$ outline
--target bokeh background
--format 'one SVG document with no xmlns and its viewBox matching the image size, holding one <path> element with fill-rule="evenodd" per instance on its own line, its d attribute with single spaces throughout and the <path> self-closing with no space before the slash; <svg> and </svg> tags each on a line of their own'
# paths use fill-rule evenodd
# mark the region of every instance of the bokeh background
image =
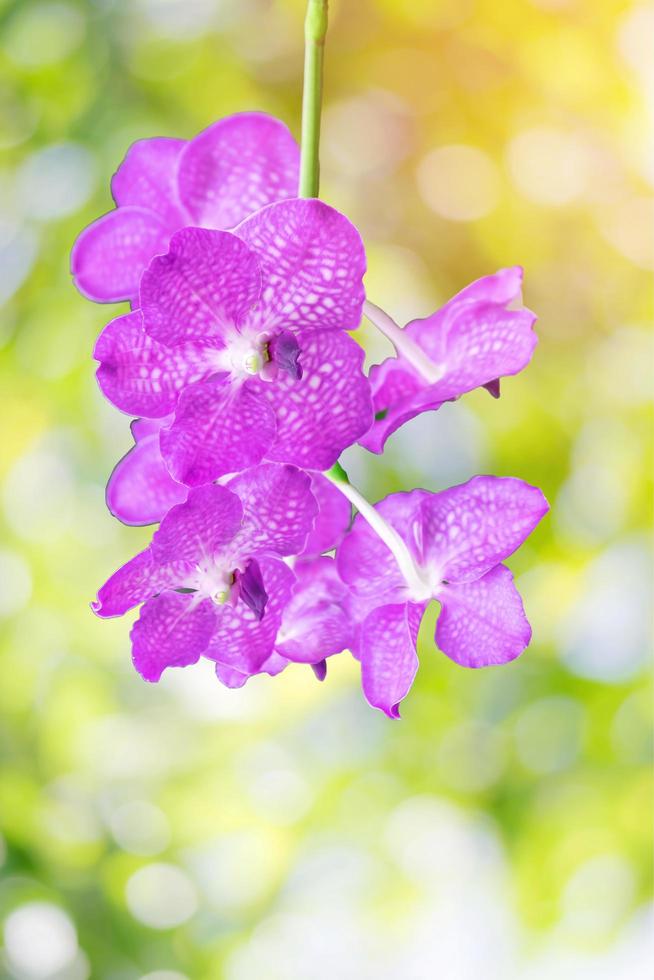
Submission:
<svg viewBox="0 0 654 980">
<path fill-rule="evenodd" d="M 534 629 L 534 642 L 518 663 L 475 673 L 452 664 L 434 648 L 432 619 L 421 631 L 421 671 L 397 724 L 365 705 L 352 658 L 334 658 L 323 686 L 300 666 L 229 693 L 201 666 L 170 672 L 158 687 L 144 684 L 130 667 L 127 621 L 99 622 L 87 606 L 99 583 L 147 540 L 147 531 L 120 527 L 104 509 L 103 487 L 112 466 L 131 444 L 127 420 L 104 403 L 95 387 L 90 349 L 102 325 L 120 310 L 88 304 L 70 285 L 67 256 L 77 231 L 111 206 L 108 180 L 132 140 L 153 135 L 191 136 L 221 115 L 256 107 L 281 116 L 299 133 L 303 3 L 297 0 L 0 0 L 0 528 L 0 911 L 1 975 L 22 980 L 304 980 L 378 978 L 465 980 L 637 980 L 654 975 L 651 941 L 651 704 L 647 665 L 649 653 L 652 343 L 651 335 L 652 159 L 647 154 L 654 8 L 621 0 L 367 0 L 333 2 L 327 59 L 322 194 L 359 224 L 369 249 L 368 295 L 401 321 L 429 313 L 470 280 L 517 261 L 526 267 L 525 302 L 539 313 L 540 345 L 530 369 L 505 383 L 498 403 L 481 390 L 403 428 L 380 459 L 355 449 L 346 455 L 350 474 L 373 500 L 402 487 L 442 488 L 481 472 L 514 475 L 543 486 L 553 512 L 511 562 Z M 366 327 L 361 334 L 373 358 L 385 349 Z"/>
</svg>

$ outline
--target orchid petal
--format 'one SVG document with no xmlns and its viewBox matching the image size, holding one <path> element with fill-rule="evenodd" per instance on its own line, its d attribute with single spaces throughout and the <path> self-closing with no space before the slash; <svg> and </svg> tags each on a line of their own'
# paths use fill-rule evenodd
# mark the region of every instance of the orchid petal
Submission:
<svg viewBox="0 0 654 980">
<path fill-rule="evenodd" d="M 373 398 L 374 421 L 370 429 L 359 440 L 360 444 L 369 451 L 382 454 L 387 438 L 404 424 L 427 409 L 424 405 L 421 398 L 424 387 L 420 378 L 413 369 L 406 366 L 403 360 L 396 357 L 391 357 L 378 365 L 372 365 L 369 376 Z M 428 409 L 438 409 L 442 403 L 436 400 Z"/>
<path fill-rule="evenodd" d="M 361 659 L 363 692 L 369 704 L 381 710 L 391 718 L 399 718 L 399 703 L 407 694 L 413 682 L 418 666 L 416 647 L 419 628 L 426 604 L 405 603 L 383 606 L 372 611 L 362 624 Z"/>
<path fill-rule="evenodd" d="M 223 663 L 217 662 L 215 665 L 216 676 L 224 686 L 233 689 L 242 688 L 249 678 L 258 674 L 265 673 L 271 676 L 275 676 L 284 670 L 288 665 L 290 661 L 274 652 L 264 662 L 259 669 L 250 673 L 240 671 Z"/>
<path fill-rule="evenodd" d="M 466 483 L 435 494 L 425 495 L 421 509 L 424 564 L 438 570 L 438 578 L 449 583 L 470 582 L 480 577 L 515 551 L 523 542 L 550 508 L 541 490 L 518 479 L 478 475 Z"/>
<path fill-rule="evenodd" d="M 262 113 L 251 112 L 234 115 L 213 124 L 191 140 L 181 156 L 179 168 L 179 189 L 181 198 L 196 224 L 214 228 L 231 228 L 248 215 L 274 201 L 294 196 L 297 192 L 299 167 L 299 149 L 287 127 L 279 121 Z"/>
<path fill-rule="evenodd" d="M 76 286 L 83 295 L 96 302 L 109 303 L 131 300 L 138 296 L 139 284 L 142 272 L 155 254 L 166 252 L 172 229 L 152 211 L 140 207 L 130 206 L 112 211 L 93 222 L 78 236 L 71 253 L 71 272 Z"/>
<path fill-rule="evenodd" d="M 308 475 L 292 466 L 267 463 L 262 463 L 243 472 L 228 482 L 227 487 L 238 496 L 242 503 L 244 512 L 243 526 L 238 538 L 238 546 L 249 553 L 271 552 L 281 556 L 298 554 L 304 547 L 309 533 L 313 528 L 317 515 L 317 505 L 311 489 L 311 481 Z"/>
<path fill-rule="evenodd" d="M 115 572 L 99 590 L 97 600 L 91 604 L 94 611 L 101 618 L 121 616 L 130 609 L 166 589 L 171 589 L 180 584 L 191 567 L 176 554 L 169 563 L 163 564 L 155 559 L 151 549 L 148 548 L 138 554 Z"/>
<path fill-rule="evenodd" d="M 157 682 L 166 668 L 186 666 L 197 662 L 210 641 L 215 623 L 215 607 L 208 599 L 198 603 L 194 596 L 168 592 L 151 599 L 142 607 L 139 618 L 131 629 L 132 659 L 135 667 L 144 679 L 151 682 Z"/>
<path fill-rule="evenodd" d="M 275 434 L 275 416 L 259 386 L 249 382 L 233 384 L 226 375 L 217 375 L 209 380 L 189 386 L 182 393 L 177 406 L 175 419 L 170 428 L 163 429 L 160 436 L 160 445 L 165 462 L 174 479 L 189 486 L 200 486 L 231 472 L 236 472 L 258 463 L 272 444 Z"/>
<path fill-rule="evenodd" d="M 372 424 L 372 407 L 369 383 L 363 372 L 364 350 L 343 331 L 318 331 L 300 334 L 300 361 L 303 371 L 302 379 L 296 381 L 287 376 L 280 377 L 274 384 L 265 384 L 264 391 L 275 411 L 277 422 L 276 440 L 267 454 L 267 458 L 290 463 L 309 469 L 324 470 L 332 466 L 347 447 L 355 442 Z"/>
<path fill-rule="evenodd" d="M 504 268 L 493 274 L 479 278 L 464 288 L 449 301 L 448 306 L 465 302 L 488 302 L 505 306 L 518 300 L 521 294 L 523 279 L 523 267 L 517 266 Z"/>
<path fill-rule="evenodd" d="M 344 215 L 320 201 L 313 199 L 295 199 L 272 204 L 247 218 L 235 229 L 235 233 L 255 250 L 260 259 L 263 276 L 262 308 L 268 320 L 285 328 L 327 330 L 351 330 L 359 325 L 365 296 L 362 281 L 366 268 L 365 250 L 359 233 Z"/>
<path fill-rule="evenodd" d="M 195 562 L 212 558 L 230 543 L 240 528 L 243 515 L 243 509 L 239 498 L 224 486 L 210 485 L 192 490 L 185 502 L 177 505 L 170 510 L 153 536 L 152 551 L 155 560 L 163 563 L 178 559 Z"/>
<path fill-rule="evenodd" d="M 261 283 L 259 263 L 256 254 L 239 238 L 227 232 L 188 227 L 173 234 L 167 254 L 154 258 L 143 275 L 140 288 L 140 305 L 143 312 L 145 330 L 151 337 L 171 347 L 188 342 L 205 343 L 209 340 L 222 343 L 226 331 L 233 329 L 259 298 Z"/>
<path fill-rule="evenodd" d="M 144 333 L 142 313 L 137 310 L 113 319 L 104 329 L 95 344 L 94 358 L 100 362 L 97 374 L 98 383 L 105 397 L 121 410 L 133 415 L 142 415 L 154 418 L 168 415 L 175 406 L 181 390 L 206 376 L 211 370 L 211 350 L 189 343 L 170 349 Z"/>
<path fill-rule="evenodd" d="M 352 520 L 352 507 L 348 500 L 334 484 L 319 473 L 311 473 L 311 491 L 318 505 L 318 512 L 314 528 L 309 535 L 300 557 L 309 559 L 318 556 L 337 547 L 349 528 Z"/>
<path fill-rule="evenodd" d="M 133 205 L 149 209 L 159 216 L 172 231 L 190 222 L 184 212 L 177 193 L 177 171 L 180 154 L 187 144 L 185 140 L 161 137 L 138 140 L 130 146 L 123 161 L 111 181 L 112 196 L 120 208 Z"/>
<path fill-rule="evenodd" d="M 462 666 L 474 668 L 506 663 L 518 657 L 528 645 L 531 638 L 531 629 L 525 615 L 521 597 L 514 584 L 512 574 L 506 566 L 498 565 L 476 581 L 443 586 L 437 595 L 442 607 L 436 628 L 436 643 L 447 656 Z"/>
<path fill-rule="evenodd" d="M 443 402 L 503 377 L 517 374 L 525 368 L 531 359 L 538 340 L 533 328 L 537 316 L 527 309 L 507 310 L 502 306 L 484 302 L 452 305 L 448 316 L 438 321 L 439 314 L 425 320 L 415 320 L 405 328 L 409 336 L 428 352 L 435 363 L 442 366 L 443 378 L 428 388 L 432 400 Z"/>
<path fill-rule="evenodd" d="M 121 522 L 128 525 L 145 525 L 159 522 L 174 505 L 185 501 L 189 491 L 187 487 L 175 481 L 167 470 L 162 457 L 159 444 L 159 426 L 154 431 L 143 435 L 136 444 L 116 465 L 107 484 L 106 499 L 109 510 Z M 131 429 L 135 433 L 135 424 Z"/>
<path fill-rule="evenodd" d="M 348 590 L 338 575 L 335 561 L 327 556 L 308 562 L 299 562 L 294 569 L 297 579 L 291 600 L 285 608 L 275 648 L 285 657 L 296 662 L 316 664 L 322 662 L 326 657 L 339 653 L 349 645 L 352 629 L 347 602 Z"/>
</svg>

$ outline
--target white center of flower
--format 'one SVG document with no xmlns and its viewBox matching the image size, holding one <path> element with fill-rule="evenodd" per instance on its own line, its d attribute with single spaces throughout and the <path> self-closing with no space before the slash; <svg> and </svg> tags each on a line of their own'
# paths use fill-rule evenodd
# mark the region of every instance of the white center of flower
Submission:
<svg viewBox="0 0 654 980">
<path fill-rule="evenodd" d="M 234 329 L 228 336 L 225 348 L 218 353 L 218 369 L 227 371 L 235 378 L 244 380 L 248 377 L 257 376 L 265 376 L 267 365 L 270 359 L 268 352 L 269 334 L 264 332 L 253 333 L 252 331 L 242 333 Z"/>
<path fill-rule="evenodd" d="M 188 578 L 184 585 L 195 590 L 202 596 L 210 599 L 217 605 L 223 605 L 229 601 L 234 580 L 233 570 L 229 567 L 230 563 L 223 559 L 220 563 L 215 559 L 198 563 L 195 570 Z"/>
</svg>

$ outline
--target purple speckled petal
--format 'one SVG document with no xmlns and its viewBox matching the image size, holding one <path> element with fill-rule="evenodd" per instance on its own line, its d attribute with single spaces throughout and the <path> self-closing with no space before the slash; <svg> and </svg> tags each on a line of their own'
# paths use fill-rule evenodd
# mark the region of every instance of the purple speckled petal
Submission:
<svg viewBox="0 0 654 980">
<path fill-rule="evenodd" d="M 385 443 L 389 436 L 401 426 L 425 410 L 420 397 L 424 390 L 424 384 L 417 374 L 400 359 L 395 357 L 391 357 L 378 365 L 372 365 L 369 376 L 373 398 L 374 423 L 359 441 L 362 446 L 372 452 L 382 454 Z M 436 408 L 440 407 L 441 401 L 430 407 Z"/>
<path fill-rule="evenodd" d="M 520 299 L 523 280 L 523 269 L 519 266 L 514 266 L 501 269 L 496 273 L 482 277 L 465 287 L 451 299 L 447 305 L 464 302 L 476 302 L 480 301 L 498 304 L 505 306 Z"/>
<path fill-rule="evenodd" d="M 181 156 L 178 176 L 180 196 L 196 224 L 213 228 L 231 228 L 248 215 L 272 202 L 297 195 L 300 150 L 287 127 L 279 121 L 262 113 L 251 112 L 234 115 L 213 124 L 195 137 L 188 145 Z"/>
<path fill-rule="evenodd" d="M 273 442 L 275 434 L 275 419 L 274 412 L 257 384 L 249 381 L 235 384 L 224 374 L 186 388 L 181 394 L 172 427 L 162 430 L 160 437 L 161 450 L 167 466 L 175 479 L 190 486 L 198 486 L 212 481 L 225 474 L 242 470 L 259 462 Z"/>
<path fill-rule="evenodd" d="M 177 505 L 170 510 L 153 536 L 152 550 L 155 560 L 163 563 L 175 560 L 194 561 L 214 556 L 230 543 L 240 528 L 243 515 L 243 508 L 237 496 L 225 487 L 210 485 L 192 490 L 185 502 Z"/>
<path fill-rule="evenodd" d="M 436 643 L 444 653 L 462 666 L 475 668 L 505 663 L 514 659 L 522 653 L 531 640 L 531 629 L 525 615 L 520 595 L 514 584 L 512 574 L 506 566 L 498 565 L 481 578 L 473 582 L 443 586 L 438 595 L 442 607 L 436 629 Z"/>
<path fill-rule="evenodd" d="M 175 481 L 169 473 L 164 463 L 159 446 L 159 425 L 152 431 L 147 431 L 137 439 L 137 443 L 116 465 L 107 484 L 106 497 L 108 509 L 121 522 L 128 525 L 145 525 L 159 522 L 174 505 L 185 501 L 189 491 L 187 487 Z M 138 431 L 134 423 L 131 428 L 135 436 Z M 151 420 L 136 420 L 140 422 Z"/>
<path fill-rule="evenodd" d="M 249 678 L 258 674 L 265 673 L 271 676 L 275 676 L 284 670 L 291 661 L 273 652 L 269 658 L 263 663 L 259 669 L 250 673 L 245 673 L 227 665 L 219 662 L 215 664 L 216 677 L 228 688 L 235 689 L 243 687 Z"/>
<path fill-rule="evenodd" d="M 550 508 L 541 490 L 518 479 L 478 475 L 466 483 L 435 494 L 425 494 L 421 508 L 424 559 L 427 564 L 437 569 L 442 579 L 450 583 L 469 582 L 479 578 L 518 548 Z"/>
<path fill-rule="evenodd" d="M 266 458 L 291 463 L 308 469 L 325 470 L 332 466 L 346 447 L 354 443 L 370 427 L 372 420 L 372 406 L 369 383 L 362 370 L 364 355 L 362 348 L 345 333 L 334 331 L 318 331 L 299 335 L 303 376 L 298 382 L 284 375 L 272 384 L 260 383 L 274 408 L 277 420 L 277 437 Z"/>
<path fill-rule="evenodd" d="M 269 463 L 264 463 L 248 469 L 231 480 L 227 485 L 241 500 L 244 512 L 243 526 L 238 538 L 238 545 L 247 555 L 268 552 L 282 556 L 298 554 L 304 547 L 308 535 L 314 525 L 317 515 L 317 505 L 311 490 L 311 481 L 308 475 L 292 466 Z"/>
<path fill-rule="evenodd" d="M 442 366 L 444 373 L 442 379 L 429 387 L 432 400 L 441 402 L 460 395 L 502 377 L 519 373 L 530 361 L 538 340 L 533 328 L 536 318 L 529 309 L 507 310 L 502 306 L 481 302 L 452 305 L 447 317 L 440 319 L 438 314 L 425 320 L 416 320 L 406 326 L 406 331 L 420 346 L 427 350 L 434 361 Z"/>
<path fill-rule="evenodd" d="M 135 299 L 138 295 L 139 282 L 142 273 L 154 255 L 166 252 L 172 230 L 154 212 L 140 207 L 130 206 L 112 211 L 92 223 L 78 236 L 71 253 L 71 272 L 78 290 L 92 301 L 108 303 Z"/>
<path fill-rule="evenodd" d="M 205 377 L 211 370 L 211 355 L 216 351 L 189 342 L 174 348 L 168 348 L 145 333 L 141 312 L 137 310 L 113 319 L 103 330 L 96 343 L 93 357 L 101 363 L 96 375 L 103 394 L 117 407 L 128 414 L 157 418 L 169 414 L 175 406 L 180 392 L 186 386 Z"/>
<path fill-rule="evenodd" d="M 346 535 L 337 552 L 338 571 L 343 581 L 351 587 L 358 596 L 378 600 L 378 604 L 391 604 L 399 602 L 406 596 L 406 585 L 395 558 L 387 547 L 361 516 L 357 514 L 351 531 Z M 421 556 L 422 528 L 421 508 L 423 500 L 430 494 L 422 490 L 414 490 L 407 493 L 392 494 L 375 505 L 375 509 L 399 532 L 415 558 L 419 560 Z"/>
<path fill-rule="evenodd" d="M 149 209 L 157 214 L 172 231 L 191 222 L 183 209 L 177 193 L 177 167 L 181 152 L 187 144 L 184 140 L 161 137 L 138 140 L 130 146 L 123 161 L 111 181 L 112 196 L 119 207 L 138 206 Z"/>
<path fill-rule="evenodd" d="M 337 547 L 340 543 L 350 526 L 352 519 L 352 508 L 346 497 L 327 479 L 318 473 L 311 473 L 311 490 L 316 500 L 318 507 L 318 514 L 313 531 L 309 534 L 305 547 L 299 556 L 306 559 L 318 556 Z"/>
<path fill-rule="evenodd" d="M 366 268 L 365 252 L 359 233 L 344 215 L 320 201 L 312 199 L 294 199 L 273 204 L 248 218 L 237 227 L 236 233 L 256 251 L 260 258 L 263 275 L 262 307 L 269 321 L 281 327 L 293 327 L 298 329 L 349 330 L 359 326 L 365 296 L 362 281 Z"/>
<path fill-rule="evenodd" d="M 132 642 L 132 658 L 134 666 L 144 679 L 150 682 L 157 682 L 166 668 L 186 666 L 197 662 L 210 641 L 216 621 L 215 607 L 209 599 L 198 603 L 195 596 L 166 592 L 151 599 L 142 607 L 139 618 L 134 624 L 130 634 Z"/>
<path fill-rule="evenodd" d="M 329 656 L 340 652 L 350 644 L 352 627 L 347 604 L 348 589 L 339 577 L 334 559 L 323 557 L 309 562 L 298 562 L 294 569 L 297 578 L 292 597 L 284 612 L 276 647 L 279 653 L 291 660 L 303 663 L 319 663 Z"/>
<path fill-rule="evenodd" d="M 171 238 L 168 254 L 156 257 L 142 276 L 140 290 L 140 305 L 143 312 L 145 330 L 150 336 L 171 347 L 188 342 L 203 343 L 210 339 L 221 342 L 226 332 L 241 321 L 244 315 L 260 299 L 261 273 L 256 253 L 239 238 L 227 232 L 188 227 L 180 230 Z"/>
<path fill-rule="evenodd" d="M 519 265 L 501 270 L 495 274 L 480 278 L 467 286 L 434 313 L 425 318 L 420 318 L 410 322 L 405 328 L 413 340 L 437 363 L 444 363 L 451 343 L 456 337 L 450 339 L 450 334 L 459 317 L 467 310 L 476 309 L 482 310 L 491 307 L 500 313 L 509 307 L 517 309 L 521 306 L 523 272 Z M 455 334 L 460 333 L 460 327 L 453 330 Z"/>
<path fill-rule="evenodd" d="M 466 288 L 430 317 L 413 321 L 404 328 L 407 337 L 425 352 L 435 367 L 441 368 L 442 376 L 437 383 L 428 383 L 402 353 L 372 368 L 370 374 L 376 419 L 374 425 L 360 442 L 372 452 L 381 452 L 387 438 L 403 424 L 423 412 L 438 409 L 442 404 L 478 387 L 486 387 L 497 398 L 499 394 L 499 378 L 519 373 L 529 363 L 538 340 L 534 330 L 535 315 L 526 309 L 507 309 L 505 304 L 519 301 L 523 270 L 515 266 L 479 280 Z"/>
<path fill-rule="evenodd" d="M 169 564 L 163 565 L 155 559 L 150 548 L 138 554 L 115 572 L 99 590 L 97 600 L 91 604 L 93 610 L 101 618 L 121 616 L 130 609 L 165 589 L 174 588 L 182 582 L 190 566 L 176 554 Z"/>
<path fill-rule="evenodd" d="M 381 710 L 391 718 L 400 718 L 399 703 L 407 694 L 413 682 L 418 666 L 416 647 L 419 628 L 426 604 L 405 603 L 383 606 L 372 611 L 365 620 L 361 629 L 361 660 L 363 692 L 369 704 Z"/>
<path fill-rule="evenodd" d="M 218 608 L 217 624 L 211 644 L 205 652 L 205 656 L 246 674 L 257 673 L 272 654 L 283 611 L 290 597 L 295 575 L 281 560 L 268 557 L 260 557 L 259 562 L 265 588 L 269 598 L 263 619 L 259 621 L 255 613 L 244 604 L 239 602 L 234 606 L 227 604 Z"/>
</svg>

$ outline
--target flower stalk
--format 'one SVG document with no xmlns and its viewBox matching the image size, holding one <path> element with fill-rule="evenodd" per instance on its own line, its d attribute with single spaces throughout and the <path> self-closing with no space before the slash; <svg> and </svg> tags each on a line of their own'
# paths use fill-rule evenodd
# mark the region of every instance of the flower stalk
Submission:
<svg viewBox="0 0 654 980">
<path fill-rule="evenodd" d="M 299 197 L 312 198 L 319 197 L 319 152 L 324 46 L 328 23 L 328 0 L 309 0 L 305 21 L 305 51 L 301 142 L 301 156 L 299 186 Z"/>
<path fill-rule="evenodd" d="M 416 599 L 425 597 L 425 583 L 415 562 L 405 542 L 399 534 L 380 514 L 349 480 L 347 474 L 340 464 L 336 464 L 323 473 L 354 506 L 364 519 L 392 553 L 412 595 Z"/>
<path fill-rule="evenodd" d="M 391 341 L 398 355 L 403 356 L 428 384 L 434 384 L 442 378 L 444 373 L 442 366 L 435 364 L 412 339 L 403 328 L 399 327 L 392 318 L 379 307 L 367 300 L 365 300 L 363 308 L 364 315 L 379 331 Z"/>
</svg>

